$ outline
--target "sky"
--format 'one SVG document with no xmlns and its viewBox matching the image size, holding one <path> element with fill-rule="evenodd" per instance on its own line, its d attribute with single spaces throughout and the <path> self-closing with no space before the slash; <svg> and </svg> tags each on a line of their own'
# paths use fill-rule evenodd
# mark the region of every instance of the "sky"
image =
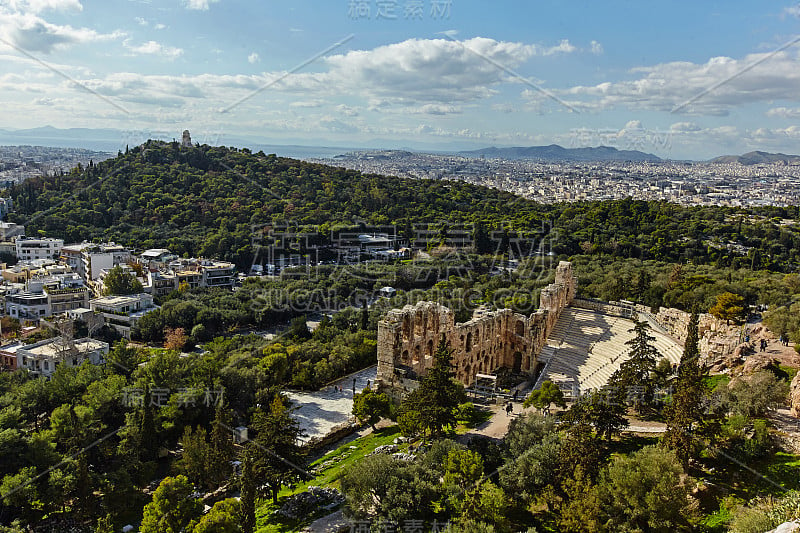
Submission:
<svg viewBox="0 0 800 533">
<path fill-rule="evenodd" d="M 639 150 L 674 159 L 699 159 L 754 150 L 800 154 L 800 4 L 767 0 L 753 1 L 495 0 L 159 0 L 0 0 L 0 129 L 54 127 L 119 129 L 120 146 L 153 137 L 178 137 L 187 128 L 195 141 L 218 145 L 245 138 L 263 143 L 440 150 L 556 144 L 569 147 L 602 145 Z"/>
</svg>

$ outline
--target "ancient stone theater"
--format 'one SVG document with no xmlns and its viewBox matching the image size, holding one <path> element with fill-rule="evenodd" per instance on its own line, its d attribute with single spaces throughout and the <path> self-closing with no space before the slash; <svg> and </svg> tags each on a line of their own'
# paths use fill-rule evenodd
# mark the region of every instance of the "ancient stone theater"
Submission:
<svg viewBox="0 0 800 533">
<path fill-rule="evenodd" d="M 539 309 L 528 317 L 508 309 L 493 311 L 477 311 L 469 322 L 455 323 L 453 311 L 434 302 L 423 302 L 390 311 L 378 327 L 378 382 L 383 387 L 396 390 L 408 389 L 409 383 L 420 379 L 433 363 L 433 356 L 440 340 L 444 337 L 452 351 L 452 362 L 457 380 L 471 386 L 477 374 L 489 374 L 505 367 L 519 373 L 530 373 L 535 370 L 537 357 L 564 308 L 575 298 L 576 285 L 571 262 L 561 262 L 556 269 L 555 282 L 541 290 Z"/>
</svg>

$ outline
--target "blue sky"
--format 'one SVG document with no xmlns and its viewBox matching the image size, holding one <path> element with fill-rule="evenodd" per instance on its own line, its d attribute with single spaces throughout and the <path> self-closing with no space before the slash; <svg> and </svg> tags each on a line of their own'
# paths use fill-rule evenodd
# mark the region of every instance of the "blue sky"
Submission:
<svg viewBox="0 0 800 533">
<path fill-rule="evenodd" d="M 337 0 L 248 1 L 242 0 L 0 0 L 0 128 L 11 129 L 45 126 L 122 129 L 121 144 L 149 136 L 176 137 L 187 127 L 198 141 L 227 144 L 226 139 L 252 139 L 270 143 L 443 149 L 556 143 L 566 146 L 610 145 L 622 149 L 638 149 L 673 158 L 702 158 L 757 149 L 800 154 L 800 43 L 789 44 L 800 35 L 800 5 L 786 2 L 678 1 L 660 3 L 616 0 L 597 1 Z"/>
</svg>

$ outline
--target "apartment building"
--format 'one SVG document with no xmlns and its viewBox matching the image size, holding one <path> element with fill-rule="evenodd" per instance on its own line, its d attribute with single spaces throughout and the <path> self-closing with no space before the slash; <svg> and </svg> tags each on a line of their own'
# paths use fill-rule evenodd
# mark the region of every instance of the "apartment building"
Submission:
<svg viewBox="0 0 800 533">
<path fill-rule="evenodd" d="M 18 260 L 24 260 L 53 259 L 58 258 L 64 245 L 64 241 L 60 239 L 45 238 L 39 239 L 24 237 L 19 237 L 15 242 L 16 253 Z"/>
<path fill-rule="evenodd" d="M 112 327 L 124 337 L 130 340 L 130 332 L 140 318 L 149 312 L 159 308 L 153 304 L 153 295 L 144 293 L 135 295 L 119 296 L 108 296 L 94 299 L 89 301 L 90 309 L 102 317 L 106 325 Z"/>
<path fill-rule="evenodd" d="M 88 338 L 73 340 L 64 340 L 61 336 L 20 347 L 16 351 L 18 368 L 24 368 L 34 375 L 50 378 L 59 365 L 79 366 L 88 360 L 93 364 L 98 365 L 105 363 L 105 356 L 109 350 L 109 344 L 104 342 Z"/>
</svg>

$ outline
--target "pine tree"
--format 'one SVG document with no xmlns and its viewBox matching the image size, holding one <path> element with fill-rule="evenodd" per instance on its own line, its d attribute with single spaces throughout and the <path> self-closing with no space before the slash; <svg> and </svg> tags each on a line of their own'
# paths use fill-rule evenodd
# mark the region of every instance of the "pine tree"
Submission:
<svg viewBox="0 0 800 533">
<path fill-rule="evenodd" d="M 210 438 L 210 452 L 208 456 L 208 463 L 206 468 L 212 483 L 216 486 L 223 484 L 229 477 L 231 473 L 231 460 L 235 453 L 231 429 L 231 415 L 229 410 L 221 405 L 217 407 L 212 427 Z"/>
<path fill-rule="evenodd" d="M 276 396 L 271 404 L 268 412 L 258 410 L 253 418 L 253 426 L 256 431 L 255 443 L 258 449 L 254 462 L 254 469 L 258 477 L 266 480 L 274 503 L 277 503 L 277 497 L 281 487 L 286 484 L 302 477 L 305 473 L 301 466 L 305 462 L 302 450 L 298 443 L 298 438 L 303 434 L 297 422 L 291 415 L 291 410 L 285 405 L 282 396 Z"/>
<path fill-rule="evenodd" d="M 150 396 L 149 391 L 149 387 L 146 387 L 144 392 L 145 404 L 142 408 L 142 416 L 140 430 L 141 445 L 140 450 L 140 460 L 145 461 L 153 461 L 157 459 L 158 453 L 158 437 L 156 432 L 153 409 L 153 406 L 149 405 L 148 399 Z"/>
<path fill-rule="evenodd" d="M 424 434 L 436 438 L 444 435 L 446 429 L 455 426 L 458 406 L 465 401 L 466 397 L 463 386 L 454 380 L 454 375 L 451 364 L 451 351 L 443 337 L 434 356 L 434 363 L 423 378 L 418 389 L 407 396 L 403 401 L 400 409 L 402 418 L 416 421 L 415 426 Z"/>
<path fill-rule="evenodd" d="M 652 404 L 653 394 L 653 385 L 649 375 L 656 369 L 656 361 L 660 358 L 657 350 L 652 344 L 656 339 L 648 333 L 649 327 L 648 323 L 644 321 L 637 321 L 631 332 L 635 333 L 635 337 L 625 343 L 629 347 L 629 359 L 621 364 L 619 368 L 611 377 L 610 384 L 616 389 L 616 393 L 620 395 L 627 395 L 629 401 L 639 413 Z"/>
<path fill-rule="evenodd" d="M 662 438 L 662 444 L 673 450 L 684 465 L 688 464 L 699 444 L 697 440 L 704 424 L 712 421 L 702 405 L 708 392 L 704 379 L 707 375 L 707 369 L 699 363 L 698 332 L 698 314 L 695 308 L 692 314 L 688 328 L 684 351 L 680 364 L 671 403 L 664 410 L 667 428 Z"/>
</svg>

